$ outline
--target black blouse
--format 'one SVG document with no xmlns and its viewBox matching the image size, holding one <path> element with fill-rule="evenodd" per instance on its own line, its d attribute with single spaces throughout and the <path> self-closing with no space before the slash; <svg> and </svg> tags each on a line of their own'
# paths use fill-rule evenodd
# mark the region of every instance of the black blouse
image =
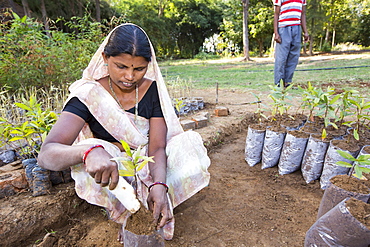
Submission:
<svg viewBox="0 0 370 247">
<path fill-rule="evenodd" d="M 70 112 L 79 116 L 88 124 L 95 138 L 101 139 L 110 142 L 119 142 L 108 132 L 104 128 L 95 118 L 90 112 L 86 105 L 85 105 L 76 97 L 72 97 L 67 103 L 63 110 L 63 111 Z M 151 85 L 147 91 L 144 96 L 140 101 L 138 105 L 138 115 L 147 119 L 149 119 L 152 117 L 163 117 L 162 109 L 161 108 L 156 83 L 154 80 Z M 134 107 L 126 111 L 135 114 L 135 107 Z"/>
</svg>

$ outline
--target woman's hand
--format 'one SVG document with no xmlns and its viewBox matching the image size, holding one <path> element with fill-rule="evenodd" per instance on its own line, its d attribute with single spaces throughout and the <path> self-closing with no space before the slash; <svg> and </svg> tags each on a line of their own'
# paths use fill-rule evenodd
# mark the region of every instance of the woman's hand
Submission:
<svg viewBox="0 0 370 247">
<path fill-rule="evenodd" d="M 158 184 L 158 185 L 153 186 L 150 190 L 147 201 L 148 203 L 149 209 L 153 212 L 154 222 L 157 226 L 157 229 L 162 228 L 166 223 L 170 221 L 173 217 L 172 213 L 170 209 L 168 200 L 166 187 L 162 185 Z"/>
<path fill-rule="evenodd" d="M 85 162 L 86 170 L 90 175 L 90 176 L 94 178 L 95 182 L 103 187 L 107 186 L 109 183 L 109 189 L 112 190 L 117 186 L 119 177 L 117 163 L 109 160 L 113 157 L 109 153 L 102 148 L 101 147 L 92 149 L 87 156 Z"/>
</svg>

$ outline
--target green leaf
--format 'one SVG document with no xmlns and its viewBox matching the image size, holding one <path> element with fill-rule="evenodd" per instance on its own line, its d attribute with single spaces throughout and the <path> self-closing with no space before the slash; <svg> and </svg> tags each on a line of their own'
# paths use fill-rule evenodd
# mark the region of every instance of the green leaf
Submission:
<svg viewBox="0 0 370 247">
<path fill-rule="evenodd" d="M 144 161 L 139 163 L 136 169 L 137 172 L 141 170 L 149 161 L 148 160 L 144 160 Z"/>
<path fill-rule="evenodd" d="M 19 135 L 23 135 L 23 132 L 20 131 L 16 129 L 12 130 L 9 132 L 12 134 Z"/>
<path fill-rule="evenodd" d="M 134 176 L 135 175 L 134 171 L 121 170 L 117 171 L 119 172 L 119 176 L 126 176 L 126 177 L 130 176 Z"/>
<path fill-rule="evenodd" d="M 369 109 L 370 108 L 370 104 L 369 106 L 368 104 L 362 108 L 362 110 Z"/>
<path fill-rule="evenodd" d="M 338 128 L 337 124 L 336 124 L 332 122 L 330 123 L 335 129 L 339 129 Z"/>
<path fill-rule="evenodd" d="M 22 103 L 20 103 L 16 102 L 15 105 L 22 109 L 29 111 L 32 111 L 32 109 L 28 106 Z"/>
<path fill-rule="evenodd" d="M 323 141 L 327 136 L 327 133 L 325 129 L 323 129 L 322 132 L 321 137 Z"/>
<path fill-rule="evenodd" d="M 329 103 L 331 105 L 335 103 L 341 96 L 340 94 L 336 95 Z"/>
<path fill-rule="evenodd" d="M 127 142 L 123 141 L 125 140 L 120 140 L 122 146 L 125 151 L 129 157 L 132 157 L 132 154 L 131 149 Z"/>
<path fill-rule="evenodd" d="M 365 173 L 369 174 L 370 172 L 370 168 L 364 167 L 360 167 L 362 172 Z"/>
<path fill-rule="evenodd" d="M 43 132 L 45 133 L 42 133 L 41 137 L 41 141 L 44 142 L 47 136 L 47 132 Z"/>
<path fill-rule="evenodd" d="M 132 161 L 128 160 L 124 160 L 126 161 L 121 161 L 121 164 L 127 169 L 125 170 L 132 171 L 130 170 L 134 171 L 135 170 L 135 166 Z"/>
<path fill-rule="evenodd" d="M 137 164 L 137 163 L 139 159 L 139 157 L 141 158 L 140 154 L 141 152 L 142 147 L 140 145 L 134 152 L 132 156 L 133 160 L 133 163 L 136 164 Z"/>
<path fill-rule="evenodd" d="M 27 15 L 25 15 L 20 19 L 22 23 L 26 23 L 27 17 Z"/>
<path fill-rule="evenodd" d="M 364 161 L 368 161 L 370 158 L 370 154 L 362 154 L 364 155 L 360 155 L 357 157 L 357 161 L 361 162 Z"/>
<path fill-rule="evenodd" d="M 354 129 L 353 131 L 353 135 L 356 140 L 358 141 L 359 139 L 359 135 L 357 129 Z"/>
<path fill-rule="evenodd" d="M 355 161 L 355 158 L 349 153 L 341 150 L 337 150 L 337 151 L 342 157 L 351 161 Z"/>
<path fill-rule="evenodd" d="M 17 136 L 15 137 L 14 137 L 8 140 L 11 142 L 19 140 L 24 139 L 23 137 Z"/>
<path fill-rule="evenodd" d="M 366 160 L 362 161 L 363 160 L 358 160 L 359 165 L 365 165 L 370 166 L 370 160 Z"/>
<path fill-rule="evenodd" d="M 354 169 L 356 176 L 361 179 L 362 177 L 362 171 L 360 167 L 359 166 L 355 166 Z"/>
<path fill-rule="evenodd" d="M 342 161 L 339 161 L 335 163 L 340 166 L 345 167 L 351 168 L 353 166 L 347 162 Z"/>
<path fill-rule="evenodd" d="M 360 108 L 360 106 L 358 102 L 352 99 L 348 99 L 349 102 L 359 108 Z"/>
</svg>

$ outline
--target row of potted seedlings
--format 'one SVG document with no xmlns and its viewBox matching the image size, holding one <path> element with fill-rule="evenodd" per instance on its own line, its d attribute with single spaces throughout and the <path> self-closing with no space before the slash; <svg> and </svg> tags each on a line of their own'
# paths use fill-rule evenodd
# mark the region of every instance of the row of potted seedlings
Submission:
<svg viewBox="0 0 370 247">
<path fill-rule="evenodd" d="M 57 184 L 71 182 L 72 180 L 69 168 L 63 171 L 50 171 L 37 165 L 37 157 L 42 143 L 56 121 L 58 116 L 55 112 L 44 108 L 42 102 L 38 102 L 35 95 L 33 95 L 28 99 L 23 98 L 21 102 L 16 102 L 15 104 L 23 119 L 13 119 L 13 116 L 5 114 L 0 115 L 0 148 L 3 148 L 14 151 L 16 155 L 22 162 L 29 188 L 33 196 L 38 196 L 48 194 L 52 186 Z"/>
<path fill-rule="evenodd" d="M 281 176 L 300 170 L 306 183 L 310 183 L 316 180 L 320 180 L 320 187 L 325 190 L 315 224 L 306 232 L 305 246 L 368 246 L 370 237 L 370 183 L 363 179 L 365 174 L 370 172 L 370 140 L 369 136 L 370 132 L 366 127 L 370 117 L 370 101 L 367 101 L 354 90 L 338 92 L 328 86 L 327 91 L 314 87 L 309 82 L 306 88 L 300 88 L 302 97 L 300 109 L 308 111 L 308 114 L 297 113 L 293 115 L 287 112 L 292 107 L 290 93 L 291 87 L 283 88 L 272 87 L 272 93 L 268 96 L 273 100 L 271 114 L 268 118 L 263 114 L 264 110 L 259 106 L 256 114 L 260 122 L 248 126 L 245 150 L 245 160 L 251 168 L 260 162 L 262 169 L 278 166 L 278 171 Z M 360 212 L 354 212 L 357 207 Z"/>
</svg>

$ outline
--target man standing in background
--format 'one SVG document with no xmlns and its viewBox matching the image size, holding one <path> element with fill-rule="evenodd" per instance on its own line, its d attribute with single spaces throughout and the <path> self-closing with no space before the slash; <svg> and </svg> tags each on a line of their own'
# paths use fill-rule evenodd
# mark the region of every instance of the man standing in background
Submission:
<svg viewBox="0 0 370 247">
<path fill-rule="evenodd" d="M 283 82 L 282 86 L 287 87 L 291 84 L 294 72 L 300 56 L 302 29 L 305 43 L 309 40 L 309 36 L 306 25 L 306 0 L 273 0 L 275 9 L 274 14 L 274 40 L 276 41 L 275 54 L 274 83 L 279 86 L 281 85 L 281 79 Z"/>
</svg>

